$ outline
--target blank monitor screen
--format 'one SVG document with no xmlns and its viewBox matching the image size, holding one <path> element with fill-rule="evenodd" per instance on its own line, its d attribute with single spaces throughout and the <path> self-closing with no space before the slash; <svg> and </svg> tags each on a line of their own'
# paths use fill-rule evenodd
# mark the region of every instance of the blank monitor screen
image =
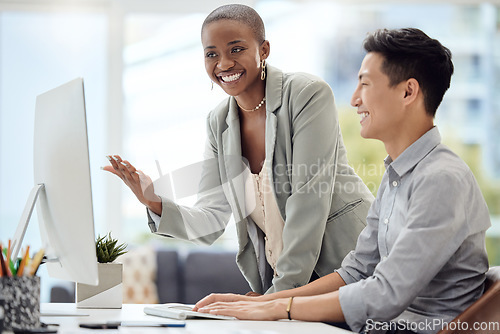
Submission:
<svg viewBox="0 0 500 334">
<path fill-rule="evenodd" d="M 74 80 L 38 96 L 36 100 L 34 140 L 34 176 L 35 184 L 44 184 L 44 190 L 40 193 L 37 203 L 37 209 L 42 240 L 48 261 L 46 264 L 49 275 L 53 277 L 76 282 L 94 285 L 98 283 L 97 267 L 90 173 L 83 79 Z"/>
</svg>

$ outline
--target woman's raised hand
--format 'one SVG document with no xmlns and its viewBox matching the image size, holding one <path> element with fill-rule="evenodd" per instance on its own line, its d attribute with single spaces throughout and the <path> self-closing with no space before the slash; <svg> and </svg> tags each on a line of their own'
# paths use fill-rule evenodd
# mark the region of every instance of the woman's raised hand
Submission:
<svg viewBox="0 0 500 334">
<path fill-rule="evenodd" d="M 148 207 L 152 211 L 161 216 L 162 206 L 160 197 L 155 194 L 154 191 L 153 183 L 150 177 L 134 167 L 131 163 L 126 160 L 122 160 L 119 155 L 108 155 L 107 157 L 111 165 L 103 167 L 103 170 L 110 172 L 116 175 L 129 187 L 140 202 Z"/>
</svg>

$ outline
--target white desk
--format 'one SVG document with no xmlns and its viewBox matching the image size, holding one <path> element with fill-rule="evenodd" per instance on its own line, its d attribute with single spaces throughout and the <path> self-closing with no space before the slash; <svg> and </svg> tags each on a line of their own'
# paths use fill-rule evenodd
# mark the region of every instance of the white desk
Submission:
<svg viewBox="0 0 500 334">
<path fill-rule="evenodd" d="M 42 312 L 57 312 L 86 314 L 88 316 L 42 316 L 41 321 L 48 324 L 60 324 L 59 333 L 64 334 L 93 333 L 97 334 L 112 333 L 128 333 L 132 334 L 147 333 L 164 333 L 166 332 L 174 334 L 181 333 L 185 334 L 200 333 L 216 333 L 247 334 L 251 333 L 262 334 L 284 333 L 289 334 L 301 334 L 308 333 L 321 334 L 326 333 L 333 334 L 346 334 L 351 332 L 332 326 L 323 323 L 313 322 L 287 321 L 289 320 L 277 321 L 201 320 L 200 319 L 186 320 L 186 326 L 183 328 L 140 328 L 122 327 L 118 330 L 96 330 L 79 328 L 79 323 L 86 322 L 131 321 L 161 321 L 163 318 L 148 315 L 144 314 L 143 309 L 145 305 L 139 304 L 124 304 L 122 309 L 77 309 L 75 304 L 47 303 L 42 303 L 41 308 Z"/>
</svg>

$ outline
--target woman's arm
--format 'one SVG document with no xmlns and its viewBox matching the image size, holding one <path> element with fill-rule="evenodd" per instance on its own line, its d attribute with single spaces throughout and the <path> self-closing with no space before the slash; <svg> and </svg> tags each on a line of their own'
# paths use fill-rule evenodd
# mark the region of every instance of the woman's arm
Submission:
<svg viewBox="0 0 500 334">
<path fill-rule="evenodd" d="M 335 272 L 318 279 L 304 286 L 297 288 L 255 297 L 232 294 L 212 294 L 197 302 L 194 308 L 195 311 L 213 303 L 222 302 L 238 302 L 236 301 L 259 302 L 272 301 L 285 298 L 301 296 L 314 296 L 328 293 L 339 290 L 338 289 L 346 284 L 338 273 Z"/>
</svg>

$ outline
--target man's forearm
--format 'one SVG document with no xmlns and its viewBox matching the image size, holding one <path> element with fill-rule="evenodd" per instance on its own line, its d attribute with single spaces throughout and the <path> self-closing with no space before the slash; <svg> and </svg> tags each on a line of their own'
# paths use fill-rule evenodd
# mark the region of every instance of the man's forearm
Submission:
<svg viewBox="0 0 500 334">
<path fill-rule="evenodd" d="M 328 275 L 322 277 L 304 286 L 293 289 L 285 290 L 278 292 L 258 297 L 261 300 L 273 300 L 275 299 L 299 296 L 313 296 L 332 292 L 337 291 L 340 287 L 346 284 L 338 273 L 335 272 Z"/>
<path fill-rule="evenodd" d="M 331 292 L 314 296 L 298 297 L 293 299 L 290 309 L 290 318 L 296 320 L 311 321 L 334 322 L 344 322 L 345 320 L 340 304 L 338 291 Z"/>
</svg>

